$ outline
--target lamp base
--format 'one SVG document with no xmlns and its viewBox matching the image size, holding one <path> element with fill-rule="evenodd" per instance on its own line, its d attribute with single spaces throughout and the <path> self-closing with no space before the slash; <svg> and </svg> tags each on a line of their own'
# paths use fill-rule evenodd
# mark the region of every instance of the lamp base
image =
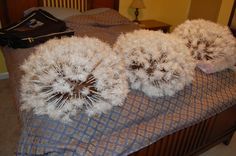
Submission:
<svg viewBox="0 0 236 156">
<path fill-rule="evenodd" d="M 138 19 L 139 11 L 138 7 L 137 9 L 136 7 L 135 14 L 135 20 L 133 20 L 134 23 L 138 23 L 139 24 L 140 23 Z"/>
</svg>

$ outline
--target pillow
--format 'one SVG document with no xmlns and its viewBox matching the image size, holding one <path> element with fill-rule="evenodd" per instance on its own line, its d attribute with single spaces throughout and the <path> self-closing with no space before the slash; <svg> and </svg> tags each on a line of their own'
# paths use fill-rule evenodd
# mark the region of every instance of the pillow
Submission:
<svg viewBox="0 0 236 156">
<path fill-rule="evenodd" d="M 201 19 L 195 20 L 188 20 L 182 24 L 176 27 L 172 33 L 183 39 L 187 47 L 190 49 L 192 57 L 196 60 L 198 64 L 197 66 L 202 70 L 207 73 L 212 73 L 221 71 L 227 68 L 230 68 L 236 64 L 236 40 L 227 26 L 222 26 L 213 22 Z"/>
<path fill-rule="evenodd" d="M 228 60 L 224 58 L 225 59 L 218 59 L 214 61 L 198 61 L 197 63 L 197 67 L 201 69 L 204 72 L 208 74 L 211 74 L 216 72 L 221 71 L 227 68 L 229 68 L 233 70 L 235 70 L 235 66 L 229 67 L 228 66 L 228 62 L 232 62 L 234 60 Z"/>
<path fill-rule="evenodd" d="M 124 53 L 124 60 L 126 64 L 126 72 L 132 89 L 142 90 L 147 96 L 151 97 L 170 96 L 174 95 L 177 91 L 182 90 L 186 85 L 190 84 L 193 79 L 195 66 L 195 62 L 192 58 L 188 49 L 181 40 L 172 35 L 156 31 L 142 30 L 138 30 L 133 32 L 125 34 L 120 36 L 114 46 L 114 51 L 117 53 Z"/>
<path fill-rule="evenodd" d="M 49 7 L 34 7 L 29 9 L 28 9 L 24 11 L 24 16 L 25 16 L 32 12 L 32 11 L 40 9 L 44 10 L 48 12 L 57 18 L 63 20 L 67 18 L 68 17 L 76 15 L 80 15 L 82 13 L 79 10 L 67 8 L 63 8 Z"/>
</svg>

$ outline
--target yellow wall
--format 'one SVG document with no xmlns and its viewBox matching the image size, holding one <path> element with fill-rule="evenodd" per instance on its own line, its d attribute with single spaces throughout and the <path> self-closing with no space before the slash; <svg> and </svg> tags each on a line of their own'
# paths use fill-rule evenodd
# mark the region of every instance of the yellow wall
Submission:
<svg viewBox="0 0 236 156">
<path fill-rule="evenodd" d="M 198 19 L 200 18 L 213 21 L 213 22 L 217 22 L 218 15 L 221 7 L 222 1 L 223 0 L 191 0 L 190 10 L 189 13 L 188 18 L 191 19 Z"/>
<path fill-rule="evenodd" d="M 8 72 L 7 71 L 5 64 L 4 57 L 3 59 L 1 48 L 0 51 L 0 73 Z"/>
<path fill-rule="evenodd" d="M 3 73 L 7 71 L 6 68 L 4 59 L 2 53 L 1 46 L 0 48 L 0 73 Z M 0 29 L 1 27 L 1 20 L 0 22 Z"/>
<path fill-rule="evenodd" d="M 223 25 L 227 25 L 228 23 L 228 21 L 230 17 L 231 11 L 233 6 L 234 0 L 222 0 L 222 4 L 220 10 L 217 22 Z"/>
<path fill-rule="evenodd" d="M 187 19 L 189 15 L 189 11 L 191 4 L 191 0 L 143 0 L 144 4 L 145 3 L 146 7 L 145 9 L 141 9 L 139 19 L 154 19 L 162 21 L 172 25 L 175 26 L 183 22 Z M 234 0 L 222 0 L 220 8 L 219 14 L 216 21 L 221 24 L 226 25 L 228 24 L 228 22 L 233 4 Z M 120 13 L 130 19 L 134 19 L 134 9 L 129 8 L 130 4 L 131 4 L 132 0 L 120 0 Z M 199 9 L 199 13 L 201 13 L 201 9 Z"/>
<path fill-rule="evenodd" d="M 175 26 L 183 22 L 187 19 L 190 5 L 191 0 L 143 0 L 144 3 L 146 7 L 145 9 L 141 9 L 140 14 L 140 19 L 154 19 L 162 21 Z M 130 9 L 129 7 L 132 1 L 133 0 L 120 0 L 120 13 L 130 19 L 134 19 L 134 9 Z"/>
</svg>

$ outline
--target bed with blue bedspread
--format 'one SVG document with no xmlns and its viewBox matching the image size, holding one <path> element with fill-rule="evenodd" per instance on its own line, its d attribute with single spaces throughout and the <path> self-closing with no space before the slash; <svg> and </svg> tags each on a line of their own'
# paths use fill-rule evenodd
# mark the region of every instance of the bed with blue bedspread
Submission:
<svg viewBox="0 0 236 156">
<path fill-rule="evenodd" d="M 110 111 L 99 116 L 89 117 L 84 113 L 80 113 L 75 116 L 72 123 L 63 123 L 59 121 L 50 119 L 48 116 L 38 116 L 30 112 L 19 111 L 22 122 L 22 133 L 18 144 L 17 155 L 79 155 L 83 156 L 96 155 L 127 155 L 139 150 L 151 144 L 168 135 L 200 122 L 222 112 L 236 104 L 236 74 L 232 71 L 228 69 L 214 74 L 207 74 L 196 68 L 194 80 L 191 85 L 186 86 L 183 90 L 178 92 L 172 97 L 149 98 L 142 92 L 135 90 L 130 91 L 122 107 L 115 107 Z M 107 10 L 103 12 L 95 15 L 79 15 L 70 17 L 66 20 L 67 26 L 76 31 L 77 36 L 87 36 L 96 37 L 112 45 L 120 34 L 138 29 L 138 26 L 121 16 L 115 10 Z M 34 52 L 35 48 L 21 49 L 14 50 L 9 48 L 4 48 L 4 53 L 10 75 L 11 84 L 14 90 L 14 97 L 19 109 L 19 95 L 20 81 L 22 73 L 18 68 L 28 56 Z"/>
</svg>

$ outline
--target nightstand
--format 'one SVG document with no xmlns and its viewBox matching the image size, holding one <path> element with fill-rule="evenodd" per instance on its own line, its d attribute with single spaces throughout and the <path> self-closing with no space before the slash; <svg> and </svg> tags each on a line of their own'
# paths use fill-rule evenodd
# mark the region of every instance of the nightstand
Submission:
<svg viewBox="0 0 236 156">
<path fill-rule="evenodd" d="M 161 30 L 166 33 L 167 32 L 169 32 L 169 30 L 171 26 L 171 25 L 158 21 L 154 20 L 141 20 L 143 21 L 138 21 L 140 22 L 139 25 L 142 29 L 155 30 Z"/>
</svg>

